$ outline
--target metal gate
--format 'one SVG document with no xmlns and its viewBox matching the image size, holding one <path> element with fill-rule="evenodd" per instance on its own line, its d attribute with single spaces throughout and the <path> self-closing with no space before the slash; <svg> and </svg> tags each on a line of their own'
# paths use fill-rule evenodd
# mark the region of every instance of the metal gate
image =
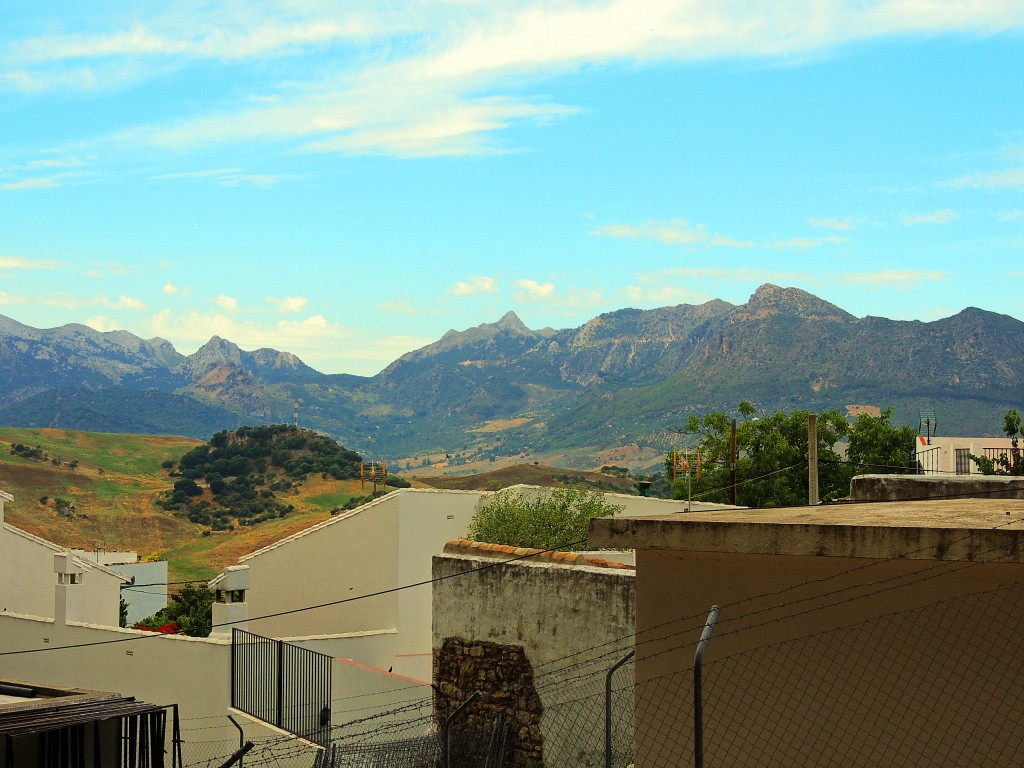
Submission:
<svg viewBox="0 0 1024 768">
<path fill-rule="evenodd" d="M 278 640 L 261 636 L 234 628 L 232 639 L 232 707 L 316 743 L 326 744 L 330 741 L 331 705 L 331 656 Z"/>
</svg>

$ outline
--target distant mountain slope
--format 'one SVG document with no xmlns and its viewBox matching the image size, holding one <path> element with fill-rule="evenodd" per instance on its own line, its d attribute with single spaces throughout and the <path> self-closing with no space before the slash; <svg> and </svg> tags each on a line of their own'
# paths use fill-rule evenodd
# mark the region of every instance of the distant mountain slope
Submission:
<svg viewBox="0 0 1024 768">
<path fill-rule="evenodd" d="M 0 315 L 0 404 L 10 403 L 44 390 L 59 387 L 80 387 L 90 389 L 118 386 L 174 388 L 177 378 L 170 370 L 184 359 L 167 340 L 156 338 L 146 341 L 124 331 L 102 333 L 82 325 L 73 324 L 47 330 L 35 329 Z"/>
<path fill-rule="evenodd" d="M 224 408 L 208 405 L 188 396 L 154 390 L 136 390 L 122 387 L 97 390 L 73 389 L 50 389 L 0 409 L 0 424 L 5 426 L 50 428 L 130 434 L 172 434 L 201 439 L 209 436 L 211 428 L 228 429 L 238 426 L 240 417 Z"/>
<path fill-rule="evenodd" d="M 422 455 L 438 451 L 482 458 L 578 447 L 604 448 L 633 443 L 657 447 L 667 444 L 688 413 L 732 407 L 743 397 L 763 408 L 825 408 L 857 403 L 897 406 L 897 418 L 914 424 L 918 407 L 942 407 L 946 428 L 983 434 L 998 431 L 1002 408 L 1024 401 L 1024 322 L 976 308 L 930 323 L 855 316 L 805 291 L 766 284 L 739 306 L 720 301 L 647 310 L 625 309 L 600 315 L 578 328 L 531 330 L 511 311 L 496 322 L 447 333 L 436 342 L 402 356 L 373 378 L 320 374 L 289 353 L 264 348 L 250 353 L 217 336 L 188 358 L 160 339 L 143 340 L 124 332 L 102 334 L 75 324 L 41 332 L 0 316 L 0 423 L 46 422 L 47 411 L 58 412 L 58 400 L 75 405 L 62 418 L 97 429 L 132 427 L 207 436 L 228 425 L 291 422 L 298 400 L 300 424 L 326 432 L 369 457 Z M 110 407 L 117 391 L 150 390 L 193 400 L 125 397 L 122 414 Z M 171 417 L 172 402 L 195 418 L 188 425 Z"/>
</svg>

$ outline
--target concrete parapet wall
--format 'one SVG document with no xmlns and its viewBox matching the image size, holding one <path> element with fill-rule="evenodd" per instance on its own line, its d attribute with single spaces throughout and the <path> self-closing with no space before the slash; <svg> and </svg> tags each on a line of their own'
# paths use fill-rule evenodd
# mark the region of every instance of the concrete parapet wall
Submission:
<svg viewBox="0 0 1024 768">
<path fill-rule="evenodd" d="M 1024 478 L 1003 476 L 956 475 L 891 475 L 873 474 L 854 477 L 851 483 L 851 497 L 853 501 L 904 501 L 953 498 L 1024 499 Z"/>
</svg>

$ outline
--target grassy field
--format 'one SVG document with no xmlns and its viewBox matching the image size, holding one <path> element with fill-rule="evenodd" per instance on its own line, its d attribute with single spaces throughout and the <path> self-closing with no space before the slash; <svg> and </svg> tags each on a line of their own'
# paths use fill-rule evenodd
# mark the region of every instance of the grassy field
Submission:
<svg viewBox="0 0 1024 768">
<path fill-rule="evenodd" d="M 243 555 L 330 517 L 330 510 L 365 492 L 357 481 L 337 481 L 311 477 L 296 495 L 282 497 L 297 509 L 287 517 L 229 531 L 205 533 L 205 528 L 175 516 L 153 504 L 157 494 L 173 485 L 160 463 L 178 458 L 200 442 L 187 438 L 171 436 L 126 435 L 43 429 L 0 428 L 0 488 L 15 496 L 15 502 L 6 504 L 6 522 L 63 546 L 114 551 L 130 551 L 169 560 L 170 581 L 209 579 Z M 40 461 L 10 454 L 10 448 L 15 442 L 44 451 L 49 459 Z M 60 498 L 75 506 L 74 517 L 58 515 L 56 500 Z M 74 470 L 67 463 L 77 460 Z"/>
</svg>

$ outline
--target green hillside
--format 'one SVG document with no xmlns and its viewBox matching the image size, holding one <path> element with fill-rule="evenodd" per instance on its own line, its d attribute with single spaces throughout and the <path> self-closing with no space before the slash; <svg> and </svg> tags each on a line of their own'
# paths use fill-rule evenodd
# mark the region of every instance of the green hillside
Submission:
<svg viewBox="0 0 1024 768">
<path fill-rule="evenodd" d="M 174 436 L 128 435 L 47 429 L 0 428 L 0 488 L 16 498 L 4 508 L 6 522 L 66 547 L 115 551 L 136 551 L 142 556 L 155 556 L 169 561 L 170 580 L 209 579 L 242 555 L 330 517 L 332 511 L 365 494 L 356 475 L 337 480 L 328 473 L 308 473 L 304 481 L 291 489 L 286 501 L 292 508 L 287 515 L 230 530 L 212 531 L 209 525 L 193 522 L 179 510 L 162 508 L 155 502 L 173 495 L 176 480 L 164 465 L 176 466 L 179 459 L 205 444 L 196 440 Z M 15 445 L 21 446 L 15 455 L 10 452 Z M 203 491 L 212 502 L 209 489 Z"/>
</svg>

